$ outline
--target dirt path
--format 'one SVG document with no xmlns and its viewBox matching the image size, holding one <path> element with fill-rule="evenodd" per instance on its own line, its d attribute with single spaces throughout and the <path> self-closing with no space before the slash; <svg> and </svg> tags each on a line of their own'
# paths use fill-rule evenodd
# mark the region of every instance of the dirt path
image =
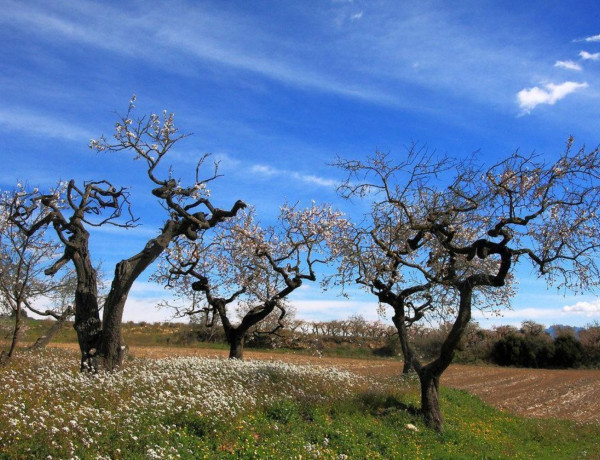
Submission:
<svg viewBox="0 0 600 460">
<path fill-rule="evenodd" d="M 503 410 L 528 417 L 561 418 L 584 422 L 600 423 L 600 370 L 558 370 L 505 368 L 489 366 L 453 365 L 442 375 L 441 384 L 447 386 L 465 390 L 481 398 L 488 403 Z M 398 376 L 402 370 L 402 363 L 397 361 L 323 357 L 279 353 L 257 352 L 248 349 L 245 353 L 246 359 L 277 360 L 301 364 L 331 365 L 365 375 L 378 376 Z M 215 356 L 226 358 L 228 351 L 218 350 L 191 348 L 131 347 L 131 354 L 140 357 L 160 358 L 170 356 Z M 75 344 L 58 345 L 67 348 L 76 348 Z"/>
</svg>

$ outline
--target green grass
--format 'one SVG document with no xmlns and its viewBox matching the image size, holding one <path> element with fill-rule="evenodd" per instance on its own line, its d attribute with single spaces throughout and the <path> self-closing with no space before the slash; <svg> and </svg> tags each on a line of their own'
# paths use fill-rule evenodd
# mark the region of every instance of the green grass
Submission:
<svg viewBox="0 0 600 460">
<path fill-rule="evenodd" d="M 294 458 L 403 459 L 563 459 L 600 458 L 599 436 L 600 427 L 549 420 L 529 420 L 504 414 L 483 404 L 480 400 L 461 391 L 444 389 L 442 399 L 446 417 L 446 429 L 442 436 L 425 428 L 417 415 L 406 410 L 405 405 L 415 399 L 409 395 L 362 394 L 350 399 L 325 406 L 308 405 L 296 403 L 278 403 L 253 413 L 238 422 L 235 429 L 197 437 L 187 431 L 190 443 L 199 446 L 202 454 L 209 458 Z M 408 429 L 407 424 L 413 424 L 420 430 L 415 432 Z"/>
<path fill-rule="evenodd" d="M 21 341 L 26 342 L 34 342 L 41 336 L 45 335 L 55 321 L 50 319 L 44 320 L 39 320 L 28 318 L 24 321 L 23 334 L 21 337 Z M 77 342 L 76 334 L 72 326 L 72 322 L 66 323 L 56 336 L 54 341 L 62 343 L 67 342 Z M 11 339 L 14 326 L 14 318 L 1 317 L 0 320 L 0 340 L 7 341 Z"/>
<path fill-rule="evenodd" d="M 77 355 L 57 350 L 47 350 L 38 354 L 20 353 L 14 363 L 0 371 L 0 458 L 211 458 L 273 459 L 286 458 L 363 459 L 561 459 L 600 458 L 600 426 L 556 420 L 527 419 L 500 412 L 465 392 L 442 388 L 441 401 L 446 431 L 441 435 L 426 428 L 415 410 L 419 398 L 415 379 L 374 380 L 317 367 L 255 362 L 244 363 L 204 358 L 175 358 L 163 360 L 134 360 L 120 373 L 93 376 L 77 373 Z"/>
<path fill-rule="evenodd" d="M 178 334 L 184 331 L 192 330 L 193 326 L 177 323 L 137 323 L 126 322 L 122 326 L 124 342 L 131 346 L 163 346 L 178 347 L 201 346 L 205 348 L 214 348 L 223 349 L 227 347 L 225 343 L 202 343 L 198 342 L 186 343 L 180 343 Z M 34 342 L 41 336 L 45 335 L 55 321 L 48 319 L 41 319 L 26 318 L 21 339 L 22 342 Z M 72 320 L 64 324 L 54 339 L 54 343 L 76 343 L 77 339 Z M 0 340 L 11 340 L 15 319 L 3 317 L 0 320 Z"/>
</svg>

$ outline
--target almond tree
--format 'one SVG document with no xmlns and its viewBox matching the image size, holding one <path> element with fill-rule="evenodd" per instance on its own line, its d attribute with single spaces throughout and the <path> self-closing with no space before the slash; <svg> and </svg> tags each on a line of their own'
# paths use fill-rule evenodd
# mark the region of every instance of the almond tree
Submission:
<svg viewBox="0 0 600 460">
<path fill-rule="evenodd" d="M 4 364 L 11 360 L 19 342 L 22 329 L 23 313 L 27 310 L 46 316 L 55 316 L 61 313 L 50 309 L 42 311 L 35 308 L 32 303 L 37 299 L 50 296 L 55 290 L 60 289 L 68 282 L 69 273 L 64 271 L 54 278 L 49 278 L 44 275 L 44 269 L 59 250 L 59 245 L 47 238 L 43 230 L 32 234 L 25 234 L 10 218 L 14 213 L 16 209 L 20 208 L 29 195 L 25 188 L 20 183 L 14 191 L 2 193 L 0 200 L 0 299 L 3 309 L 10 311 L 15 319 L 11 343 L 8 353 L 3 351 L 0 361 Z M 45 219 L 47 212 L 43 206 L 38 206 L 29 213 L 27 221 L 29 225 L 35 225 Z"/>
<path fill-rule="evenodd" d="M 127 189 L 116 189 L 108 180 L 85 182 L 82 187 L 78 187 L 75 181 L 71 180 L 46 195 L 39 192 L 29 194 L 22 204 L 13 213 L 11 218 L 24 235 L 34 235 L 51 225 L 63 247 L 63 254 L 58 258 L 45 270 L 45 274 L 52 276 L 69 263 L 73 265 L 77 279 L 74 302 L 75 308 L 75 328 L 81 353 L 81 367 L 92 369 L 95 365 L 97 350 L 101 340 L 102 326 L 98 293 L 98 276 L 89 249 L 89 233 L 87 228 L 108 225 L 113 225 L 128 228 L 132 227 L 135 221 L 129 210 L 129 203 Z M 32 216 L 40 206 L 44 209 L 44 218 L 31 222 Z M 124 221 L 120 219 L 124 211 L 127 217 Z"/>
<path fill-rule="evenodd" d="M 90 143 L 92 149 L 110 153 L 124 152 L 133 153 L 134 159 L 142 161 L 146 167 L 146 175 L 154 186 L 152 194 L 159 199 L 167 215 L 159 235 L 149 240 L 141 251 L 117 263 L 112 283 L 104 304 L 103 316 L 100 321 L 97 274 L 90 255 L 88 227 L 112 225 L 128 228 L 134 227 L 136 221 L 131 214 L 128 190 L 119 188 L 105 180 L 86 182 L 79 186 L 73 180 L 68 183 L 64 196 L 36 194 L 30 197 L 28 206 L 23 206 L 13 217 L 27 234 L 33 234 L 45 225 L 52 225 L 64 247 L 64 253 L 46 273 L 51 274 L 70 261 L 74 266 L 78 277 L 75 302 L 75 324 L 82 356 L 82 368 L 96 369 L 98 365 L 111 371 L 122 363 L 126 346 L 122 343 L 121 325 L 124 306 L 133 283 L 160 255 L 175 238 L 184 237 L 194 241 L 203 232 L 233 216 L 246 205 L 239 200 L 227 211 L 214 206 L 209 198 L 208 184 L 218 177 L 216 163 L 212 174 L 202 179 L 199 173 L 207 157 L 203 156 L 198 163 L 194 182 L 186 187 L 173 177 L 171 169 L 164 170 L 163 159 L 176 143 L 187 135 L 178 134 L 173 113 L 133 119 L 135 96 L 130 102 L 127 113 L 116 122 L 112 143 L 103 137 Z M 40 204 L 48 208 L 48 216 L 40 223 L 30 227 L 23 222 L 32 207 Z"/>
<path fill-rule="evenodd" d="M 178 313 L 187 315 L 204 314 L 210 326 L 217 317 L 224 329 L 230 348 L 230 358 L 242 359 L 245 336 L 255 326 L 259 325 L 272 316 L 276 314 L 276 325 L 267 332 L 274 333 L 283 326 L 287 310 L 286 299 L 293 292 L 302 286 L 304 281 L 316 281 L 315 265 L 327 263 L 330 259 L 325 244 L 329 223 L 340 219 L 340 215 L 329 207 L 312 205 L 309 209 L 298 210 L 294 207 L 282 206 L 277 226 L 263 228 L 256 221 L 252 211 L 231 220 L 216 235 L 192 241 L 180 239 L 169 249 L 157 277 L 184 302 L 184 306 L 179 308 Z M 239 323 L 233 319 L 239 315 Z"/>
<path fill-rule="evenodd" d="M 55 287 L 47 296 L 51 302 L 52 308 L 48 308 L 44 310 L 33 308 L 30 304 L 28 309 L 34 313 L 41 316 L 52 316 L 55 320 L 45 333 L 39 337 L 29 348 L 35 350 L 46 347 L 60 331 L 68 320 L 73 317 L 75 312 L 74 305 L 75 294 L 77 286 L 77 278 L 74 271 L 70 269 L 63 279 L 63 283 Z"/>
<path fill-rule="evenodd" d="M 597 149 L 587 153 L 583 148 L 574 152 L 571 138 L 564 153 L 553 164 L 536 155 L 523 156 L 517 152 L 489 168 L 472 161 L 464 162 L 448 159 L 437 160 L 427 153 L 413 148 L 404 160 L 396 162 L 390 156 L 379 153 L 365 161 L 338 160 L 336 164 L 349 172 L 348 179 L 339 189 L 343 197 L 359 197 L 371 200 L 371 212 L 364 225 L 355 227 L 354 233 L 346 236 L 347 245 L 338 237 L 336 249 L 342 260 L 338 280 L 343 284 L 354 278 L 375 295 L 381 304 L 391 305 L 406 361 L 417 371 L 421 385 L 421 410 L 427 424 L 439 431 L 443 431 L 443 420 L 439 405 L 439 378 L 449 365 L 470 321 L 473 308 L 497 308 L 506 304 L 512 294 L 510 283 L 515 266 L 520 262 L 530 261 L 539 276 L 559 288 L 581 290 L 596 287 L 600 276 L 596 260 L 599 247 L 597 237 L 598 221 L 600 157 Z M 411 324 L 435 316 L 454 319 L 437 359 L 423 364 L 411 347 L 407 330 Z"/>
</svg>

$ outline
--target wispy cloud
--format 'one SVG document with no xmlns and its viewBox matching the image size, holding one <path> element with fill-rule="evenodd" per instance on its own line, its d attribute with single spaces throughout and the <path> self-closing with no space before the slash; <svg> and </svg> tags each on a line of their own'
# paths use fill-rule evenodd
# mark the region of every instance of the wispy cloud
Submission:
<svg viewBox="0 0 600 460">
<path fill-rule="evenodd" d="M 26 27 L 36 34 L 54 36 L 54 39 L 63 39 L 125 54 L 135 55 L 136 51 L 127 46 L 122 46 L 121 36 L 117 31 L 122 28 L 118 27 L 122 20 L 122 13 L 109 7 L 101 7 L 85 2 L 75 5 L 69 5 L 69 8 L 60 10 L 61 5 L 57 4 L 57 11 L 41 7 L 14 2 L 10 2 L 2 22 L 8 23 L 13 26 Z M 114 24 L 111 28 L 102 23 L 103 17 L 110 17 Z M 77 17 L 86 19 L 78 22 Z M 90 22 L 95 27 L 89 27 Z"/>
<path fill-rule="evenodd" d="M 281 58 L 295 54 L 289 46 L 297 46 L 270 34 L 262 27 L 250 19 L 203 8 L 190 9 L 173 7 L 169 14 L 173 21 L 165 21 L 162 15 L 146 12 L 133 19 L 131 14 L 106 6 L 100 7 L 90 2 L 81 1 L 72 10 L 56 5 L 55 10 L 12 2 L 0 22 L 27 29 L 50 40 L 65 40 L 110 51 L 114 53 L 154 63 L 163 61 L 160 56 L 177 62 L 176 56 L 185 57 L 185 65 L 172 65 L 169 70 L 186 74 L 190 72 L 190 57 L 197 61 L 206 61 L 259 74 L 267 78 L 304 88 L 312 89 L 389 106 L 399 104 L 399 100 L 384 91 L 331 74 L 321 68 L 311 68 L 302 62 Z M 363 16 L 361 10 L 351 19 L 358 19 Z M 122 46 L 126 42 L 131 46 Z"/>
<path fill-rule="evenodd" d="M 597 299 L 591 302 L 578 302 L 572 305 L 568 305 L 563 307 L 562 311 L 565 312 L 585 315 L 587 317 L 600 316 L 600 299 Z"/>
<path fill-rule="evenodd" d="M 303 181 L 309 183 L 325 187 L 332 187 L 338 184 L 338 182 L 334 180 L 325 178 L 318 176 L 307 174 L 298 174 L 298 178 Z M 296 173 L 293 174 L 296 175 Z"/>
<path fill-rule="evenodd" d="M 67 120 L 57 119 L 55 114 L 51 115 L 44 114 L 21 109 L 8 109 L 2 108 L 0 111 L 0 131 L 18 131 L 25 132 L 31 135 L 63 139 L 86 144 L 94 135 L 92 132 Z"/>
<path fill-rule="evenodd" d="M 299 34 L 299 30 L 291 30 L 284 37 L 264 24 L 260 18 L 249 15 L 236 14 L 234 10 L 202 5 L 193 8 L 175 3 L 167 19 L 155 11 L 126 11 L 86 1 L 76 2 L 75 6 L 66 7 L 59 2 L 49 7 L 9 1 L 2 23 L 23 29 L 55 43 L 61 40 L 110 51 L 117 54 L 158 65 L 170 61 L 169 72 L 192 75 L 204 64 L 218 64 L 234 69 L 251 72 L 297 88 L 313 90 L 390 107 L 411 107 L 422 111 L 434 110 L 419 98 L 411 96 L 414 85 L 431 89 L 437 92 L 486 102 L 493 98 L 506 102 L 507 80 L 516 79 L 520 72 L 517 66 L 500 74 L 486 70 L 515 62 L 515 45 L 504 46 L 501 53 L 495 43 L 507 40 L 503 34 L 482 36 L 476 28 L 465 28 L 456 21 L 452 9 L 428 11 L 417 5 L 397 6 L 385 12 L 359 10 L 352 4 L 353 11 L 343 13 L 357 25 L 344 30 L 343 35 L 332 37 L 325 28 L 315 30 L 318 36 L 315 40 L 296 40 L 293 34 Z M 321 23 L 322 17 L 333 14 L 329 8 L 319 8 L 310 18 L 310 24 Z M 417 73 L 412 64 L 418 60 L 426 71 Z M 372 34 L 373 27 L 379 27 L 379 34 Z"/>
<path fill-rule="evenodd" d="M 570 70 L 579 71 L 583 70 L 582 69 L 581 65 L 580 65 L 573 61 L 569 60 L 567 61 L 557 61 L 554 65 L 555 67 L 562 68 Z"/>
<path fill-rule="evenodd" d="M 255 165 L 251 167 L 251 172 L 265 176 L 279 176 L 283 178 L 289 178 L 314 185 L 325 187 L 333 187 L 338 184 L 338 181 L 310 174 L 304 174 L 288 170 L 280 169 L 265 165 Z"/>
<path fill-rule="evenodd" d="M 265 165 L 255 165 L 251 167 L 251 172 L 259 174 L 266 176 L 271 176 L 284 173 L 284 171 Z"/>
<path fill-rule="evenodd" d="M 577 90 L 588 87 L 586 82 L 581 83 L 568 81 L 560 84 L 548 83 L 541 88 L 537 86 L 530 88 L 524 89 L 518 92 L 517 97 L 519 105 L 523 112 L 528 113 L 540 104 L 554 105 L 558 101 Z"/>
<path fill-rule="evenodd" d="M 596 53 L 590 53 L 586 51 L 581 51 L 579 54 L 580 57 L 584 60 L 591 60 L 596 61 L 600 60 L 600 52 Z"/>
</svg>

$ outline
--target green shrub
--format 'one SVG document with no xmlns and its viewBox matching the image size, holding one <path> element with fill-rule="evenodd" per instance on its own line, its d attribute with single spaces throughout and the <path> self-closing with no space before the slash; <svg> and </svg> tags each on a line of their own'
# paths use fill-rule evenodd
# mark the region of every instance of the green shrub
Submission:
<svg viewBox="0 0 600 460">
<path fill-rule="evenodd" d="M 507 366 L 513 366 L 537 368 L 546 367 L 551 364 L 554 351 L 554 345 L 544 336 L 527 336 L 514 333 L 510 333 L 496 342 L 493 348 L 491 357 L 494 362 L 500 365 Z"/>
<path fill-rule="evenodd" d="M 554 367 L 565 368 L 578 367 L 582 364 L 584 355 L 583 347 L 575 337 L 567 335 L 556 337 L 554 344 L 554 354 L 551 362 Z"/>
</svg>

